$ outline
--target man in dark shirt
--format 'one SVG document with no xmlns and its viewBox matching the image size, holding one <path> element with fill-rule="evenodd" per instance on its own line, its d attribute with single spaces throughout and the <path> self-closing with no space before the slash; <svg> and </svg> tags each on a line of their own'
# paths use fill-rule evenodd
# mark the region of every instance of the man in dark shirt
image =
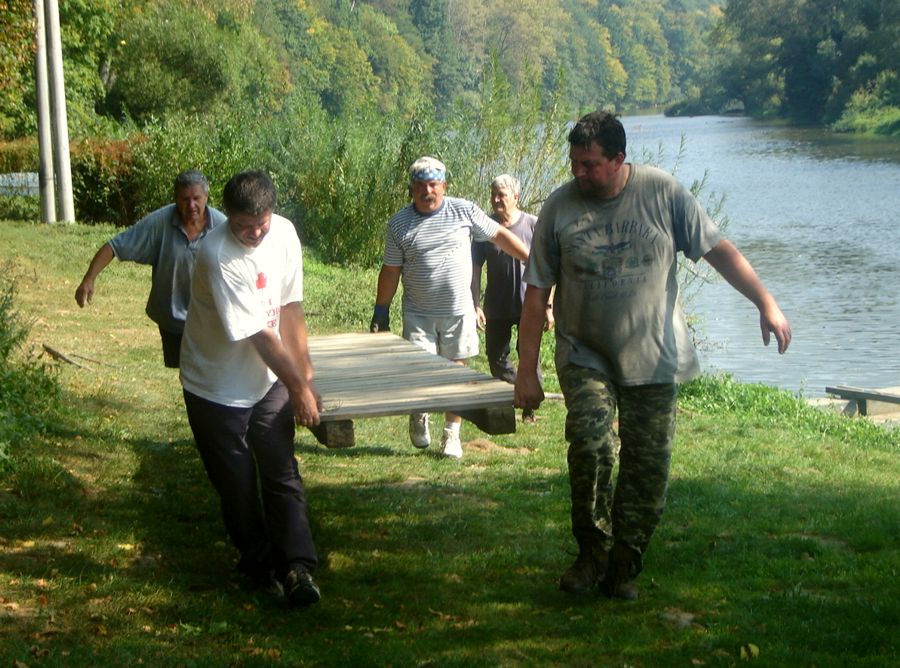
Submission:
<svg viewBox="0 0 900 668">
<path fill-rule="evenodd" d="M 473 263 L 472 291 L 478 326 L 485 330 L 485 347 L 491 375 L 512 384 L 516 382 L 517 368 L 509 358 L 513 327 L 518 328 L 526 286 L 522 280 L 524 263 L 508 255 L 491 242 L 478 241 L 472 245 Z M 491 205 L 494 213 L 492 217 L 530 248 L 536 217 L 518 209 L 520 185 L 516 178 L 506 173 L 495 178 L 491 184 Z M 523 409 L 522 422 L 535 422 L 534 409 Z M 487 267 L 486 286 L 482 300 L 481 287 L 481 269 L 486 263 Z M 546 312 L 545 330 L 551 328 L 554 320 L 549 303 Z"/>
</svg>

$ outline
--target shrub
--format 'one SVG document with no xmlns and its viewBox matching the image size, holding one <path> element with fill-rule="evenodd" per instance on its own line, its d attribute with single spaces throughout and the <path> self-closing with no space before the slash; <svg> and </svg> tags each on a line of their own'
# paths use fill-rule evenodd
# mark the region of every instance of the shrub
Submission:
<svg viewBox="0 0 900 668">
<path fill-rule="evenodd" d="M 375 114 L 333 122 L 326 118 L 286 120 L 286 127 L 294 127 L 294 142 L 284 145 L 285 155 L 276 168 L 283 207 L 300 226 L 303 237 L 316 248 L 321 258 L 326 262 L 372 266 L 382 260 L 384 227 L 389 217 L 407 203 L 407 168 L 414 159 L 431 148 L 427 127 L 431 127 L 430 120 L 404 122 Z"/>
<path fill-rule="evenodd" d="M 0 473 L 13 465 L 12 449 L 32 435 L 45 430 L 47 417 L 58 404 L 60 389 L 57 379 L 49 367 L 23 349 L 30 330 L 30 322 L 15 305 L 17 293 L 14 268 L 7 262 L 1 267 L 0 276 Z"/>
<path fill-rule="evenodd" d="M 506 173 L 514 175 L 521 183 L 520 208 L 536 213 L 550 192 L 567 179 L 567 136 L 570 111 L 559 97 L 564 83 L 561 76 L 557 89 L 548 97 L 543 94 L 540 78 L 529 72 L 521 85 L 515 89 L 499 66 L 495 54 L 482 79 L 479 97 L 474 104 L 457 107 L 451 119 L 451 125 L 442 135 L 444 143 L 439 157 L 446 162 L 451 178 L 448 184 L 454 194 L 480 203 L 489 212 L 489 186 L 494 177 Z"/>
<path fill-rule="evenodd" d="M 89 222 L 109 222 L 120 225 L 127 225 L 134 221 L 135 213 L 139 205 L 137 200 L 138 182 L 144 176 L 135 172 L 133 148 L 143 142 L 142 135 L 134 135 L 127 139 L 86 138 L 71 143 L 72 184 L 76 213 L 79 219 Z"/>
<path fill-rule="evenodd" d="M 900 77 L 893 71 L 880 72 L 874 81 L 853 93 L 840 118 L 832 126 L 837 132 L 857 132 L 891 136 L 900 136 Z"/>
<path fill-rule="evenodd" d="M 382 260 L 384 228 L 389 217 L 408 203 L 408 166 L 421 155 L 432 155 L 444 161 L 448 168 L 449 193 L 487 205 L 490 180 L 502 173 L 514 173 L 522 183 L 522 204 L 535 210 L 552 189 L 562 181 L 566 171 L 565 150 L 566 112 L 557 99 L 543 100 L 537 78 L 515 91 L 496 65 L 485 77 L 481 95 L 469 106 L 461 106 L 443 122 L 426 113 L 415 113 L 411 122 L 392 117 L 362 114 L 332 121 L 320 114 L 297 114 L 284 120 L 284 129 L 294 128 L 291 144 L 285 143 L 285 159 L 273 161 L 284 171 L 280 181 L 287 186 L 288 201 L 297 204 L 296 220 L 302 223 L 303 231 L 324 261 L 373 266 Z"/>
<path fill-rule="evenodd" d="M 20 195 L 13 195 L 9 196 L 0 196 L 0 220 L 4 219 L 11 220 L 36 221 L 39 220 L 41 215 L 40 208 L 40 200 L 38 196 Z"/>
<path fill-rule="evenodd" d="M 33 172 L 38 172 L 38 148 L 37 141 L 33 136 L 0 143 L 0 173 Z"/>
</svg>

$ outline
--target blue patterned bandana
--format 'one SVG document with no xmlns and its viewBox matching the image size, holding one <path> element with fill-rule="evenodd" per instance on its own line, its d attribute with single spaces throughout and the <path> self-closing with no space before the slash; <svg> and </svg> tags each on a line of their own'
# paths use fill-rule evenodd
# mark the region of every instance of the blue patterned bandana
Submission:
<svg viewBox="0 0 900 668">
<path fill-rule="evenodd" d="M 412 174 L 412 179 L 419 181 L 445 181 L 445 172 L 442 170 L 434 168 L 434 169 L 421 170 L 417 171 Z"/>
</svg>

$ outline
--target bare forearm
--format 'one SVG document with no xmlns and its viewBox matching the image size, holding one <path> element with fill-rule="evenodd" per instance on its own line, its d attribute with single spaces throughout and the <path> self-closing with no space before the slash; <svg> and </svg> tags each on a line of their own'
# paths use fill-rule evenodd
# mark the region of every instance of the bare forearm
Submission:
<svg viewBox="0 0 900 668">
<path fill-rule="evenodd" d="M 305 319 L 305 312 L 301 303 L 293 303 L 284 307 L 281 318 L 280 331 L 281 338 L 285 348 L 295 367 L 306 382 L 311 384 L 314 374 L 309 352 L 307 329 Z"/>
<path fill-rule="evenodd" d="M 95 287 L 95 279 L 103 270 L 115 257 L 114 251 L 110 245 L 106 243 L 98 249 L 90 263 L 88 269 L 76 290 L 75 297 L 76 301 L 81 308 L 92 301 Z"/>
<path fill-rule="evenodd" d="M 760 315 L 760 325 L 764 344 L 768 346 L 770 334 L 774 334 L 778 344 L 779 353 L 787 352 L 792 336 L 790 324 L 773 297 L 765 287 L 745 257 L 729 241 L 722 241 L 705 255 L 704 257 L 726 281 L 752 302 L 758 308 Z"/>
<path fill-rule="evenodd" d="M 110 245 L 106 243 L 98 249 L 91 261 L 87 270 L 84 276 L 85 279 L 93 280 L 110 264 L 115 257 L 114 251 Z"/>
<path fill-rule="evenodd" d="M 504 252 L 509 255 L 523 262 L 527 261 L 529 253 L 528 249 L 518 237 L 505 228 L 501 228 L 491 241 Z"/>
<path fill-rule="evenodd" d="M 284 384 L 293 395 L 301 392 L 308 382 L 306 375 L 306 370 L 299 368 L 286 346 L 275 335 L 270 329 L 264 329 L 250 337 L 251 342 L 264 362 Z"/>
<path fill-rule="evenodd" d="M 528 286 L 523 304 L 522 315 L 519 326 L 519 336 L 518 340 L 520 361 L 519 368 L 520 374 L 524 371 L 537 373 L 540 353 L 540 346 L 545 323 L 547 305 L 550 293 L 550 289 Z"/>
<path fill-rule="evenodd" d="M 704 259 L 733 287 L 761 310 L 770 307 L 774 300 L 759 278 L 752 266 L 739 250 L 730 241 L 724 240 L 704 255 Z"/>
<path fill-rule="evenodd" d="M 481 267 L 476 264 L 473 268 L 473 275 L 471 285 L 471 291 L 474 305 L 477 309 L 481 304 Z"/>
<path fill-rule="evenodd" d="M 384 305 L 386 306 L 390 304 L 399 286 L 401 271 L 401 267 L 383 265 L 378 277 L 376 299 L 375 303 L 378 305 Z"/>
</svg>

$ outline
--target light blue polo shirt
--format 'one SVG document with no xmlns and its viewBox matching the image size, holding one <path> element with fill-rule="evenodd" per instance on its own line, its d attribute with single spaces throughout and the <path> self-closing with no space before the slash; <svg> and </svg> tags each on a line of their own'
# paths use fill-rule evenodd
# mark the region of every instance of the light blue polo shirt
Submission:
<svg viewBox="0 0 900 668">
<path fill-rule="evenodd" d="M 182 226 L 175 204 L 169 204 L 152 212 L 108 242 L 117 258 L 123 261 L 131 261 L 152 266 L 152 283 L 145 310 L 150 319 L 157 323 L 162 330 L 176 334 L 182 333 L 190 299 L 191 281 L 195 256 L 202 240 L 210 230 L 226 220 L 225 213 L 207 205 L 207 225 L 195 240 L 189 240 Z"/>
</svg>

